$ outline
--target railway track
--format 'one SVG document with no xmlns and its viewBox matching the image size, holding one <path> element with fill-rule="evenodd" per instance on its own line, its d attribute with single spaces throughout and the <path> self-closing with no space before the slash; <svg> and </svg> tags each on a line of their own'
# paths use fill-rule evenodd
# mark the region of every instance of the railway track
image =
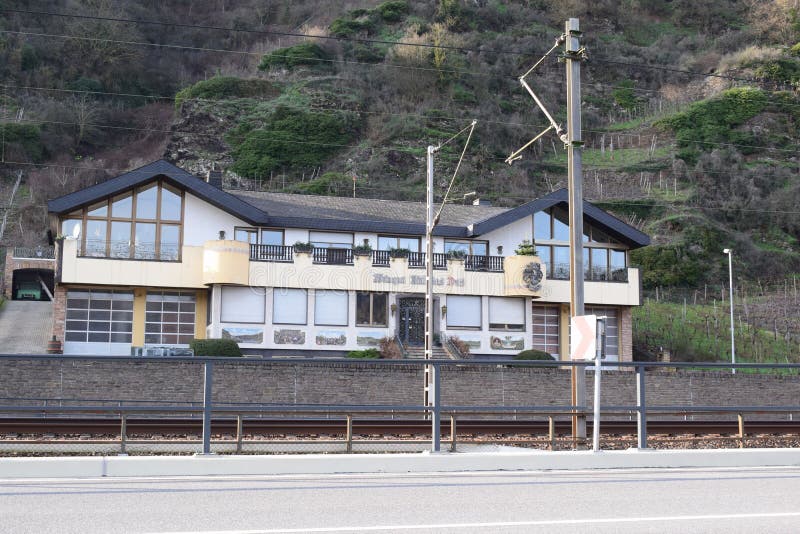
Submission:
<svg viewBox="0 0 800 534">
<path fill-rule="evenodd" d="M 76 418 L 54 417 L 18 418 L 0 418 L 0 436 L 12 434 L 41 435 L 116 435 L 120 433 L 121 422 L 119 418 Z M 281 435 L 304 436 L 339 434 L 346 432 L 345 419 L 278 419 L 244 418 L 241 431 L 248 435 L 269 436 Z M 548 420 L 465 420 L 457 420 L 457 433 L 463 435 L 547 435 L 549 428 Z M 650 420 L 647 428 L 650 434 L 673 435 L 722 435 L 739 433 L 737 419 L 727 420 Z M 131 437 L 139 435 L 194 435 L 202 433 L 202 420 L 198 418 L 141 418 L 128 416 L 126 423 L 126 434 Z M 353 433 L 358 435 L 423 436 L 430 433 L 430 422 L 418 419 L 353 419 Z M 747 434 L 800 435 L 800 421 L 747 420 L 746 426 Z M 636 421 L 603 420 L 600 428 L 604 434 L 623 435 L 636 433 Z M 211 431 L 215 434 L 236 434 L 238 421 L 233 418 L 214 418 Z M 555 420 L 555 434 L 566 435 L 571 434 L 571 422 L 567 419 Z M 442 434 L 450 433 L 450 418 L 442 418 Z"/>
</svg>

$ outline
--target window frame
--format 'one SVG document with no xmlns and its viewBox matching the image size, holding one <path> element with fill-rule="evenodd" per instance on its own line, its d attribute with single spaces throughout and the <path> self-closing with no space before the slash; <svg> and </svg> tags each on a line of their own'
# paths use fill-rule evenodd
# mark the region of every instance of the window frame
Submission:
<svg viewBox="0 0 800 534">
<path fill-rule="evenodd" d="M 412 236 L 414 235 L 407 236 L 396 234 L 378 234 L 377 239 L 377 250 L 382 250 L 401 249 L 406 247 L 401 247 L 400 242 L 401 239 L 410 240 L 416 240 L 417 245 L 415 250 L 409 249 L 411 253 L 417 253 L 421 252 L 421 245 L 422 239 L 418 236 Z M 380 249 L 380 243 L 381 239 L 394 239 L 395 242 L 393 246 L 386 249 Z"/>
<path fill-rule="evenodd" d="M 308 326 L 308 289 L 304 288 L 284 288 L 274 287 L 272 290 L 272 306 L 271 324 L 276 325 L 289 325 Z M 302 291 L 305 297 L 305 322 L 301 323 L 279 322 L 275 321 L 276 291 L 287 291 L 285 290 L 294 291 Z"/>
<path fill-rule="evenodd" d="M 451 324 L 450 313 L 447 314 L 446 320 L 447 330 L 465 330 L 478 331 L 483 330 L 483 297 L 480 295 L 447 295 L 446 304 L 449 310 L 451 303 L 451 298 L 455 297 L 456 299 L 463 298 L 469 298 L 473 299 L 477 298 L 479 303 L 479 318 L 478 325 L 465 326 L 463 325 L 455 325 Z"/>
<path fill-rule="evenodd" d="M 490 252 L 490 240 L 478 240 L 456 239 L 445 239 L 444 241 L 443 250 L 446 255 L 449 251 L 447 247 L 449 243 L 450 244 L 467 244 L 468 248 L 467 255 L 471 256 L 484 257 L 488 257 Z M 486 248 L 486 254 L 473 254 L 473 244 L 484 244 Z"/>
<path fill-rule="evenodd" d="M 502 332 L 526 332 L 527 327 L 526 316 L 526 299 L 522 297 L 489 296 L 488 307 L 488 321 L 489 331 Z M 522 323 L 519 328 L 508 328 L 509 323 L 492 323 L 491 310 L 492 312 L 492 301 L 499 299 L 505 300 L 512 299 L 518 301 L 522 304 Z M 505 325 L 505 328 L 499 327 L 496 325 Z"/>
<path fill-rule="evenodd" d="M 355 322 L 356 326 L 371 327 L 388 327 L 388 310 L 389 292 L 361 291 L 356 291 L 356 313 Z M 368 295 L 369 301 L 369 322 L 365 323 L 358 321 L 359 309 L 358 304 L 360 295 Z M 375 312 L 374 295 L 377 294 L 383 295 L 385 299 L 384 310 L 385 321 L 382 323 L 375 322 Z"/>
</svg>

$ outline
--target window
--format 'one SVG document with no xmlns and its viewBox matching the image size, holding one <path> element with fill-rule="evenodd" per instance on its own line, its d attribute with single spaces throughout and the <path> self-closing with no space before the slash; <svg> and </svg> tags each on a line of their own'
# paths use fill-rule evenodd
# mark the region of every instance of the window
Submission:
<svg viewBox="0 0 800 534">
<path fill-rule="evenodd" d="M 273 324 L 296 324 L 303 325 L 307 324 L 307 294 L 305 289 L 274 288 L 273 291 Z"/>
<path fill-rule="evenodd" d="M 610 249 L 610 260 L 609 264 L 611 280 L 616 281 L 627 281 L 626 255 L 625 251 Z"/>
<path fill-rule="evenodd" d="M 264 288 L 249 287 L 223 286 L 221 292 L 221 322 L 242 323 L 252 323 L 263 324 L 265 321 L 265 292 Z"/>
<path fill-rule="evenodd" d="M 137 189 L 105 200 L 68 216 L 62 223 L 62 233 L 81 238 L 80 254 L 84 256 L 169 261 L 180 261 L 180 255 L 182 228 L 183 196 L 181 191 L 163 182 L 154 182 Z"/>
<path fill-rule="evenodd" d="M 491 330 L 525 331 L 525 299 L 521 298 L 489 297 L 489 326 Z"/>
<path fill-rule="evenodd" d="M 444 251 L 447 253 L 454 250 L 458 250 L 463 251 L 466 255 L 485 256 L 488 254 L 488 241 L 469 241 L 445 240 Z"/>
<path fill-rule="evenodd" d="M 67 294 L 65 331 L 65 341 L 74 342 L 131 343 L 132 337 L 133 309 L 133 292 L 97 291 L 74 291 L 70 290 Z"/>
<path fill-rule="evenodd" d="M 196 297 L 194 292 L 148 292 L 146 296 L 145 333 L 145 344 L 152 344 L 187 345 L 194 339 L 195 329 Z"/>
<path fill-rule="evenodd" d="M 378 246 L 377 250 L 386 251 L 394 249 L 407 249 L 412 252 L 416 253 L 420 252 L 420 238 L 416 237 L 396 236 L 378 236 Z"/>
<path fill-rule="evenodd" d="M 261 244 L 265 245 L 269 245 L 282 246 L 284 243 L 284 234 L 283 230 L 263 229 L 261 231 Z"/>
<path fill-rule="evenodd" d="M 387 293 L 380 293 L 358 292 L 356 295 L 356 324 L 367 326 L 387 326 L 387 302 L 388 300 Z"/>
<path fill-rule="evenodd" d="M 323 232 L 315 232 L 311 231 L 309 235 L 309 240 L 316 248 L 340 248 L 351 249 L 353 245 L 353 234 L 345 233 Z"/>
<path fill-rule="evenodd" d="M 446 297 L 447 309 L 446 319 L 448 328 L 481 328 L 481 296 L 467 296 L 449 295 Z"/>
<path fill-rule="evenodd" d="M 552 240 L 551 218 L 549 211 L 539 211 L 534 214 L 534 241 L 548 240 Z"/>
<path fill-rule="evenodd" d="M 243 228 L 237 227 L 234 231 L 234 240 L 244 242 L 251 244 L 257 244 L 258 240 L 258 230 L 254 228 Z"/>
<path fill-rule="evenodd" d="M 348 292 L 341 290 L 315 290 L 315 296 L 314 323 L 317 325 L 334 326 L 347 326 L 349 309 L 348 300 Z"/>
<path fill-rule="evenodd" d="M 532 310 L 532 327 L 533 333 L 532 348 L 546 352 L 558 359 L 560 351 L 559 338 L 559 329 L 560 311 L 558 306 L 545 306 L 533 305 Z"/>
</svg>

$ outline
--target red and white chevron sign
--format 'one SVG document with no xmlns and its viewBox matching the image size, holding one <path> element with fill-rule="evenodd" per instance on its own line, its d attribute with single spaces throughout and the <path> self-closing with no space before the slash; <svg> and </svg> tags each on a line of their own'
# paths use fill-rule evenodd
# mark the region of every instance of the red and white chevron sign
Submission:
<svg viewBox="0 0 800 534">
<path fill-rule="evenodd" d="M 572 360 L 578 360 L 595 359 L 596 355 L 597 319 L 597 315 L 586 315 L 582 316 L 573 316 L 570 321 L 571 331 L 571 349 L 570 356 Z"/>
</svg>

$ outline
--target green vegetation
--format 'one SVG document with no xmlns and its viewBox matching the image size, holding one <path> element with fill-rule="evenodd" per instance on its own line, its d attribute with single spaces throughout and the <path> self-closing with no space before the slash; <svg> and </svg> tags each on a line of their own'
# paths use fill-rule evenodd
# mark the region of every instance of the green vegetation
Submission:
<svg viewBox="0 0 800 534">
<path fill-rule="evenodd" d="M 514 360 L 522 360 L 545 361 L 550 361 L 556 359 L 551 355 L 544 351 L 533 349 L 528 349 L 521 352 L 514 356 Z"/>
<path fill-rule="evenodd" d="M 617 105 L 626 110 L 633 110 L 640 104 L 640 100 L 636 95 L 634 88 L 636 83 L 632 80 L 622 80 L 612 92 L 612 96 Z"/>
<path fill-rule="evenodd" d="M 41 133 L 39 126 L 27 123 L 0 123 L 0 135 L 5 145 L 11 145 L 4 148 L 7 155 L 15 146 L 22 151 L 25 157 L 34 162 L 41 162 L 44 158 L 46 153 L 45 148 L 42 142 Z"/>
<path fill-rule="evenodd" d="M 289 47 L 278 49 L 264 56 L 258 67 L 261 70 L 267 70 L 273 67 L 281 67 L 292 68 L 302 65 L 325 65 L 325 62 L 330 59 L 330 55 L 321 47 L 314 43 L 308 42 Z"/>
<path fill-rule="evenodd" d="M 311 112 L 285 106 L 279 106 L 266 116 L 262 124 L 255 124 L 249 121 L 244 122 L 227 134 L 227 139 L 232 147 L 232 154 L 235 160 L 232 170 L 246 177 L 260 177 L 269 176 L 270 172 L 281 169 L 309 168 L 320 164 L 355 138 L 359 127 L 358 115 L 349 112 L 329 113 Z"/>
<path fill-rule="evenodd" d="M 265 80 L 247 79 L 225 76 L 216 76 L 207 80 L 201 81 L 178 92 L 175 97 L 176 108 L 180 108 L 183 103 L 188 100 L 217 100 L 237 98 L 273 97 L 280 93 L 273 84 Z"/>
<path fill-rule="evenodd" d="M 695 164 L 701 152 L 710 151 L 720 143 L 728 143 L 737 144 L 742 153 L 753 153 L 756 141 L 751 133 L 736 128 L 766 109 L 769 103 L 769 97 L 765 91 L 752 88 L 735 88 L 723 92 L 716 98 L 695 103 L 690 106 L 688 110 L 664 119 L 656 123 L 671 129 L 675 134 L 679 149 L 677 156 L 690 164 Z"/>
<path fill-rule="evenodd" d="M 633 308 L 634 347 L 661 347 L 670 351 L 672 361 L 717 361 L 730 359 L 730 326 L 727 302 L 720 302 L 715 305 L 698 305 L 647 301 L 640 307 Z M 737 322 L 735 332 L 737 361 L 758 363 L 769 362 L 798 362 L 798 345 L 785 340 L 783 336 L 747 323 Z"/>
<path fill-rule="evenodd" d="M 230 357 L 241 357 L 242 353 L 237 343 L 231 339 L 195 339 L 190 342 L 190 347 L 193 351 L 195 356 L 207 356 Z"/>
<path fill-rule="evenodd" d="M 332 172 L 328 172 L 315 179 L 304 182 L 296 183 L 287 188 L 287 192 L 291 192 L 304 194 L 325 195 L 341 196 L 352 190 L 352 186 L 353 182 L 352 178 L 342 173 Z"/>
<path fill-rule="evenodd" d="M 334 19 L 329 28 L 332 35 L 339 37 L 350 37 L 362 33 L 369 35 L 375 34 L 380 28 L 382 23 L 396 23 L 402 21 L 410 11 L 408 3 L 402 0 L 393 0 L 381 4 L 376 8 L 371 10 L 359 9 L 351 11 L 345 17 Z"/>
<path fill-rule="evenodd" d="M 374 348 L 369 349 L 349 351 L 346 356 L 347 358 L 362 359 L 378 359 L 382 356 L 379 350 Z"/>
</svg>

